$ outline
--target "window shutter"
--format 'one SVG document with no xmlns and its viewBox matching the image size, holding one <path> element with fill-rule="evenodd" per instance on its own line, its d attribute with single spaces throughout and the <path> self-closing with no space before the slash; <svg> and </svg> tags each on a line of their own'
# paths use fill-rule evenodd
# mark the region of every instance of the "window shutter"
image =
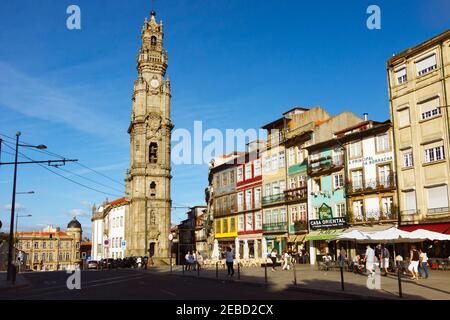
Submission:
<svg viewBox="0 0 450 320">
<path fill-rule="evenodd" d="M 434 54 L 430 56 L 417 62 L 416 63 L 416 70 L 419 75 L 420 73 L 420 72 L 429 68 L 436 65 L 436 55 Z"/>
<path fill-rule="evenodd" d="M 402 127 L 410 124 L 410 121 L 409 108 L 402 110 L 398 112 L 399 122 L 399 126 Z"/>
<path fill-rule="evenodd" d="M 440 208 L 448 207 L 448 201 L 447 186 L 445 185 L 443 186 L 436 187 L 430 188 L 428 188 L 428 207 L 429 209 Z"/>
<path fill-rule="evenodd" d="M 422 113 L 433 110 L 439 107 L 440 106 L 439 97 L 435 97 L 435 98 L 428 100 L 422 103 L 420 103 L 420 109 L 421 113 Z"/>
<path fill-rule="evenodd" d="M 405 200 L 405 209 L 408 210 L 416 210 L 416 202 L 415 191 L 407 191 L 409 192 L 404 192 Z"/>
</svg>

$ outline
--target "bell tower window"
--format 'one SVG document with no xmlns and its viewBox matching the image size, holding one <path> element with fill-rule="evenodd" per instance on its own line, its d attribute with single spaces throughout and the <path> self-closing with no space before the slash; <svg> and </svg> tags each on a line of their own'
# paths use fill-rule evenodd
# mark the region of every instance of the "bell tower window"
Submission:
<svg viewBox="0 0 450 320">
<path fill-rule="evenodd" d="M 153 180 L 150 184 L 150 190 L 151 196 L 155 196 L 156 194 L 156 184 Z"/>
<path fill-rule="evenodd" d="M 152 46 L 156 46 L 157 42 L 157 40 L 156 36 L 152 36 L 151 39 L 151 44 Z"/>
<path fill-rule="evenodd" d="M 149 162 L 152 163 L 157 163 L 157 143 L 153 142 L 151 142 L 149 148 Z"/>
</svg>

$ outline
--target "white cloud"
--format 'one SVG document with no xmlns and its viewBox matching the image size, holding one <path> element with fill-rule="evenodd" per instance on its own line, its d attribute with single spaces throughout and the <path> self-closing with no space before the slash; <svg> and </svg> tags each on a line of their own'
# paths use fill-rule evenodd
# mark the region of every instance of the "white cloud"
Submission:
<svg viewBox="0 0 450 320">
<path fill-rule="evenodd" d="M 0 96 L 0 105 L 28 116 L 62 124 L 92 134 L 109 136 L 123 132 L 116 129 L 121 127 L 120 123 L 110 117 L 95 110 L 94 105 L 96 102 L 89 99 L 85 94 L 89 93 L 88 88 L 78 94 L 70 94 L 57 86 L 49 84 L 50 82 L 45 79 L 34 77 L 24 73 L 0 61 Z M 98 122 L 101 120 L 102 130 L 99 130 Z M 22 89 L 27 87 L 27 91 Z"/>
</svg>

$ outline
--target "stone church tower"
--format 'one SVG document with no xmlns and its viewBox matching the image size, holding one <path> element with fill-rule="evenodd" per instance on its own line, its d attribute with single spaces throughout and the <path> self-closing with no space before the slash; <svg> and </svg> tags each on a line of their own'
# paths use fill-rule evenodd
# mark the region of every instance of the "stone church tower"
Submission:
<svg viewBox="0 0 450 320">
<path fill-rule="evenodd" d="M 156 13 L 152 10 L 150 20 L 145 19 L 141 34 L 142 43 L 137 59 L 137 65 L 138 77 L 134 84 L 132 99 L 132 108 L 131 123 L 128 130 L 130 137 L 130 168 L 127 172 L 126 179 L 126 189 L 130 202 L 126 216 L 125 226 L 126 256 L 137 256 L 152 255 L 156 258 L 169 258 L 169 244 L 168 237 L 170 229 L 171 213 L 171 198 L 170 193 L 171 171 L 170 144 L 173 125 L 171 121 L 170 108 L 171 91 L 169 78 L 165 78 L 168 61 L 168 55 L 163 46 L 163 24 L 156 21 Z"/>
</svg>

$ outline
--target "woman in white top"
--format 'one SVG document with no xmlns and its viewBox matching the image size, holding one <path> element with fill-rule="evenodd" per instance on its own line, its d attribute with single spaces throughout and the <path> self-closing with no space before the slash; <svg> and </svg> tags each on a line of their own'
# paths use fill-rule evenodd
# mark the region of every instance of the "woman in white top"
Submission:
<svg viewBox="0 0 450 320">
<path fill-rule="evenodd" d="M 225 256 L 226 254 L 226 262 L 228 274 L 228 276 L 233 276 L 234 274 L 233 259 L 233 255 L 231 247 L 228 247 Z"/>
<path fill-rule="evenodd" d="M 425 279 L 428 279 L 430 275 L 429 276 L 428 264 L 428 260 L 427 253 L 421 249 L 419 251 L 419 258 L 420 260 L 418 272 L 419 274 L 419 278 L 422 278 L 422 269 L 425 273 Z"/>
<path fill-rule="evenodd" d="M 284 261 L 283 265 L 282 270 L 289 270 L 290 268 L 290 261 L 291 257 L 288 252 L 285 251 L 283 255 L 283 263 Z"/>
</svg>

